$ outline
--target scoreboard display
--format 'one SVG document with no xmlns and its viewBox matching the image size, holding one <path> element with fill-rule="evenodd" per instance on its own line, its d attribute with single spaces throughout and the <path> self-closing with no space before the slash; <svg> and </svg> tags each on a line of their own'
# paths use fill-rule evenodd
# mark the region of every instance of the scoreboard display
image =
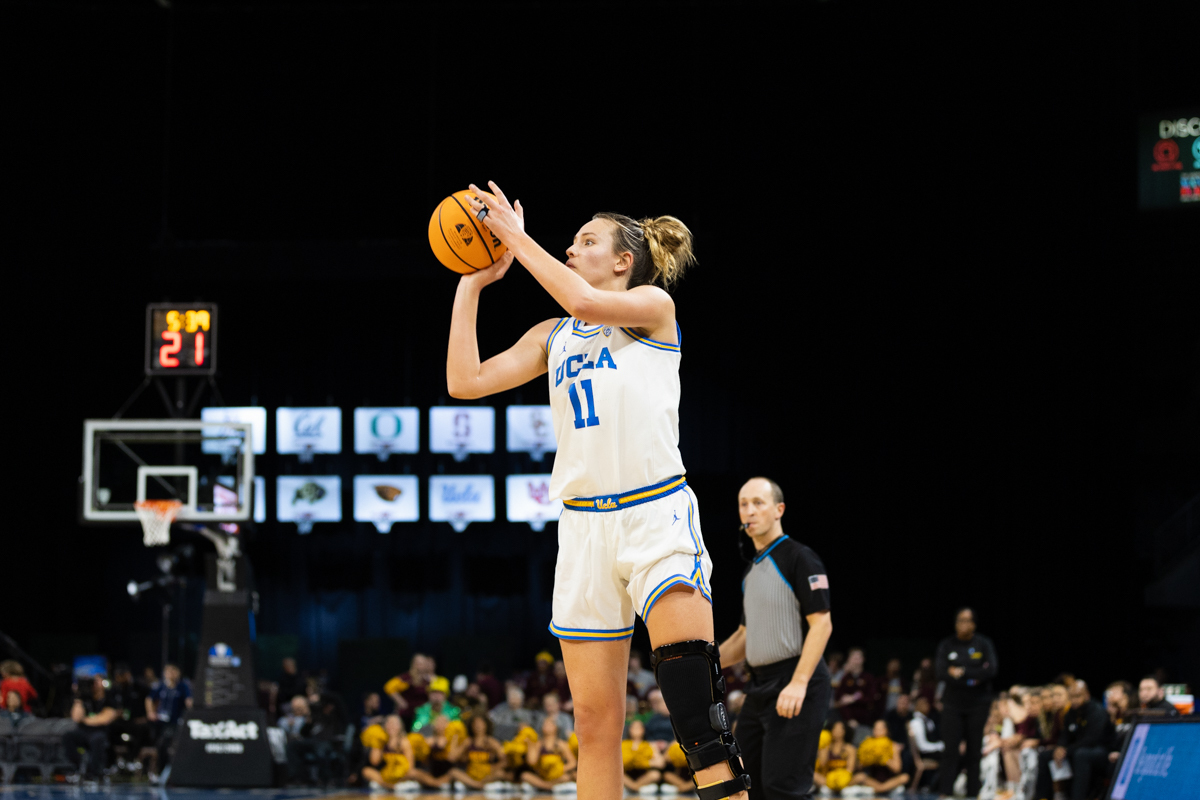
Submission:
<svg viewBox="0 0 1200 800">
<path fill-rule="evenodd" d="M 1200 104 L 1191 108 L 1175 109 L 1172 113 L 1148 114 L 1140 116 L 1138 135 L 1138 160 L 1139 206 L 1143 209 L 1176 208 L 1187 207 L 1200 209 Z"/>
<path fill-rule="evenodd" d="M 145 370 L 147 375 L 212 375 L 216 370 L 217 305 L 210 303 L 174 304 L 160 303 L 147 305 L 147 341 Z"/>
</svg>

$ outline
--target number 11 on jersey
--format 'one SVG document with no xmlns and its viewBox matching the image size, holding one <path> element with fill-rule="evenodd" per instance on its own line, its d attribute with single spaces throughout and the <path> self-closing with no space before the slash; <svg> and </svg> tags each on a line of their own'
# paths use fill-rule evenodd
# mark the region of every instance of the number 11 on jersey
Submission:
<svg viewBox="0 0 1200 800">
<path fill-rule="evenodd" d="M 585 379 L 569 386 L 568 395 L 574 411 L 574 427 L 577 429 L 600 425 L 600 420 L 596 415 L 591 379 Z M 588 416 L 584 418 L 577 386 L 581 386 L 586 397 Z"/>
</svg>

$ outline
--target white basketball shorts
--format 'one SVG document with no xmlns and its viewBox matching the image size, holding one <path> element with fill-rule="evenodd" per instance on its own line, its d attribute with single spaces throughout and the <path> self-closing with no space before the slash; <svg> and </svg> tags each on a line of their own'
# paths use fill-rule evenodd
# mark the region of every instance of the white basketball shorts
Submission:
<svg viewBox="0 0 1200 800">
<path fill-rule="evenodd" d="M 646 619 L 658 598 L 670 588 L 684 583 L 697 589 L 711 603 L 712 562 L 702 539 L 697 502 L 683 475 L 660 483 L 616 495 L 564 500 L 564 510 L 559 520 L 559 551 L 555 574 L 551 634 L 562 640 L 618 640 L 632 637 L 635 613 Z"/>
</svg>

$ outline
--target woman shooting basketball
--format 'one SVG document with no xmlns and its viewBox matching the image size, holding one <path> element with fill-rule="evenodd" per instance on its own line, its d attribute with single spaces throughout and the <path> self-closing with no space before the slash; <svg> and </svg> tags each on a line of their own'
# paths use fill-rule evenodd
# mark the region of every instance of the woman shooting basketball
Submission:
<svg viewBox="0 0 1200 800">
<path fill-rule="evenodd" d="M 673 216 L 638 221 L 618 214 L 598 214 L 576 233 L 564 265 L 524 233 L 523 208 L 512 206 L 493 182 L 493 197 L 471 186 L 470 208 L 508 249 L 495 265 L 460 279 L 453 310 L 447 367 L 448 393 L 457 398 L 478 398 L 513 388 L 548 372 L 557 447 L 550 494 L 564 499 L 550 630 L 560 640 L 574 700 L 579 750 L 578 785 L 581 800 L 622 796 L 621 744 L 629 647 L 636 613 L 646 622 L 654 650 L 652 664 L 678 739 L 694 772 L 699 799 L 744 798 L 748 782 L 722 706 L 724 687 L 714 635 L 709 582 L 711 562 L 701 534 L 695 496 L 686 484 L 678 443 L 680 334 L 673 300 L 666 291 L 693 260 L 690 231 Z M 481 288 L 503 277 L 515 257 L 571 316 L 534 325 L 514 346 L 481 364 L 475 330 Z"/>
</svg>

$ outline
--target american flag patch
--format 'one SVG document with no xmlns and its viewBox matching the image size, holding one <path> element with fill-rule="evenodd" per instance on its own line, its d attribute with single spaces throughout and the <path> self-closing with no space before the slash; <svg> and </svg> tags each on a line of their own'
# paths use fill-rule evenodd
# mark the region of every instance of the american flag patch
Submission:
<svg viewBox="0 0 1200 800">
<path fill-rule="evenodd" d="M 819 575 L 812 575 L 808 577 L 808 579 L 810 590 L 829 589 L 829 583 L 826 574 L 821 574 Z"/>
</svg>

